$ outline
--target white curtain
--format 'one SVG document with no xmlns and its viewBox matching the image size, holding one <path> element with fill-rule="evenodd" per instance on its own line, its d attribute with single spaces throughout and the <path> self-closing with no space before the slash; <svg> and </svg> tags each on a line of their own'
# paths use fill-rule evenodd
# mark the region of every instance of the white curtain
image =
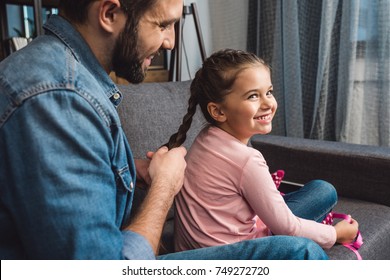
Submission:
<svg viewBox="0 0 390 280">
<path fill-rule="evenodd" d="M 344 9 L 347 14 L 349 10 L 351 14 L 349 17 L 351 25 L 350 31 L 351 49 L 348 66 L 349 80 L 348 80 L 346 101 L 345 106 L 345 121 L 340 124 L 340 140 L 347 142 L 386 146 L 390 146 L 390 42 L 390 0 L 374 1 L 362 0 L 358 1 L 354 1 L 346 1 L 351 6 L 345 5 Z"/>
</svg>

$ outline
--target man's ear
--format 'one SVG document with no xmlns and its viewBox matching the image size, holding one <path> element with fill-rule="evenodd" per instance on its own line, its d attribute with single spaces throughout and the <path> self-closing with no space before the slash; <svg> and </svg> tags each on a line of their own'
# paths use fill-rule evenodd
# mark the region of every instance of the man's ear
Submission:
<svg viewBox="0 0 390 280">
<path fill-rule="evenodd" d="M 225 122 L 226 120 L 226 116 L 221 109 L 221 105 L 213 102 L 209 102 L 211 103 L 208 103 L 207 108 L 209 115 L 218 122 Z"/>
<path fill-rule="evenodd" d="M 124 21 L 120 20 L 120 17 L 124 18 L 123 10 L 121 9 L 121 5 L 119 1 L 120 0 L 104 0 L 100 2 L 99 22 L 102 28 L 106 31 L 110 33 L 118 32 L 120 27 L 124 25 L 118 25 L 122 22 Z"/>
</svg>

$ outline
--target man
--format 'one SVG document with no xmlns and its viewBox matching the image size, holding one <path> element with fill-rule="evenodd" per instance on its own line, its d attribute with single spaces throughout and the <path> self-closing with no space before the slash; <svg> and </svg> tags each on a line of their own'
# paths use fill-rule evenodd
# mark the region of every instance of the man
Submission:
<svg viewBox="0 0 390 280">
<path fill-rule="evenodd" d="M 8 58 L 0 64 L 0 222 L 0 259 L 155 259 L 165 218 L 176 194 L 182 186 L 186 152 L 183 147 L 170 150 L 163 148 L 149 155 L 151 161 L 134 161 L 128 143 L 122 130 L 116 108 L 123 97 L 108 75 L 111 71 L 135 84 L 141 82 L 152 59 L 162 49 L 172 49 L 174 45 L 174 23 L 182 16 L 183 0 L 60 0 L 60 15 L 51 17 L 45 25 L 46 34 L 36 39 L 26 47 Z M 193 259 L 326 258 L 324 252 L 314 243 L 305 239 L 285 237 L 271 237 L 230 245 L 158 256 L 162 259 Z M 137 215 L 129 222 L 137 169 L 138 179 L 149 184 L 148 193 Z"/>
</svg>

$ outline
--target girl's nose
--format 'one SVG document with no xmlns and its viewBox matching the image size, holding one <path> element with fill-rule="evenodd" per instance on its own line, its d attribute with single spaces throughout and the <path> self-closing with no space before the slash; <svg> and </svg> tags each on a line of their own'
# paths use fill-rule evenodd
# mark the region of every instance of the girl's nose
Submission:
<svg viewBox="0 0 390 280">
<path fill-rule="evenodd" d="M 260 101 L 260 107 L 263 109 L 267 109 L 272 106 L 273 103 L 271 99 L 269 98 L 261 98 Z"/>
</svg>

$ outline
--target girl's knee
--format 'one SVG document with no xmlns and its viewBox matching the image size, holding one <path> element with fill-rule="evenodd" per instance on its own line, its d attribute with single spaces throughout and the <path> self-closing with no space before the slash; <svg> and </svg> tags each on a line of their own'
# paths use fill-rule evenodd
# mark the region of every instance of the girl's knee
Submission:
<svg viewBox="0 0 390 280">
<path fill-rule="evenodd" d="M 327 198 L 331 201 L 337 202 L 338 198 L 337 192 L 334 186 L 328 182 L 323 180 L 314 180 L 308 183 L 309 184 L 311 188 L 315 188 L 315 192 L 320 196 L 324 198 L 326 197 Z"/>
<path fill-rule="evenodd" d="M 328 258 L 327 254 L 324 251 L 319 245 L 312 240 L 302 237 L 291 237 L 295 239 L 290 243 L 294 244 L 296 250 L 294 258 L 297 259 L 318 260 L 327 260 Z"/>
</svg>

